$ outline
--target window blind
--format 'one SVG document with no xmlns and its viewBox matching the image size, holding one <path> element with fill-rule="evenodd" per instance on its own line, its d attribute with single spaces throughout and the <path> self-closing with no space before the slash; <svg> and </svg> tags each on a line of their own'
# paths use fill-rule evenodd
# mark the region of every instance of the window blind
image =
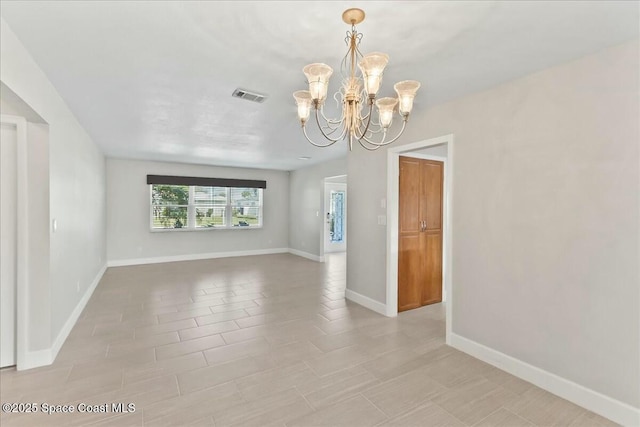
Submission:
<svg viewBox="0 0 640 427">
<path fill-rule="evenodd" d="M 266 189 L 266 181 L 260 180 L 247 180 L 241 179 L 219 178 L 195 177 L 156 175 L 147 175 L 147 184 L 174 185 L 208 186 L 210 187 L 259 188 Z"/>
</svg>

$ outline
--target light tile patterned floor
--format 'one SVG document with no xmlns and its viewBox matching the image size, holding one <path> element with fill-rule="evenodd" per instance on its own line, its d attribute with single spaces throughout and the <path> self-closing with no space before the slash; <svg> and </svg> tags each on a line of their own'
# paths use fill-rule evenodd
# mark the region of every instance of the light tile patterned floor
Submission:
<svg viewBox="0 0 640 427">
<path fill-rule="evenodd" d="M 451 348 L 444 344 L 444 307 L 439 304 L 399 314 L 398 318 L 387 318 L 345 300 L 345 254 L 333 255 L 323 264 L 286 254 L 109 268 L 52 366 L 21 372 L 9 369 L 0 371 L 0 399 L 4 402 L 30 402 L 63 405 L 127 403 L 136 404 L 134 413 L 1 414 L 1 426 L 93 425 L 98 426 L 171 426 L 175 425 L 256 426 L 461 426 L 468 425 L 491 426 L 601 426 L 614 425 L 607 420 Z"/>
</svg>

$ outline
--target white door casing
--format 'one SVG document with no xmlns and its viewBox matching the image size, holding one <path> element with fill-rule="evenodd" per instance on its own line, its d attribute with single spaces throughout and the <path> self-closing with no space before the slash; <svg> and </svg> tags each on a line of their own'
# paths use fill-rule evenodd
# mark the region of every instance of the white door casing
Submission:
<svg viewBox="0 0 640 427">
<path fill-rule="evenodd" d="M 401 146 L 392 147 L 387 150 L 387 244 L 386 315 L 390 317 L 397 317 L 398 287 L 397 275 L 398 271 L 398 237 L 399 203 L 398 193 L 399 181 L 399 156 L 432 146 L 443 144 L 447 144 L 447 150 L 444 179 L 443 221 L 443 273 L 444 287 L 443 298 L 446 294 L 445 316 L 446 320 L 445 338 L 447 345 L 451 343 L 454 304 L 453 295 L 452 272 L 452 240 L 453 184 L 452 180 L 454 168 L 454 134 L 450 134 Z"/>
<path fill-rule="evenodd" d="M 17 126 L 2 122 L 0 140 L 0 368 L 15 365 L 17 361 L 16 352 L 16 341 L 17 267 Z"/>
<path fill-rule="evenodd" d="M 347 243 L 347 232 L 346 228 L 347 224 L 347 185 L 343 183 L 325 182 L 324 195 L 324 251 L 325 253 L 338 252 L 345 252 Z M 338 193 L 343 193 L 343 199 L 341 204 L 343 209 L 342 212 L 333 212 L 335 205 L 332 201 L 332 194 L 338 197 Z M 332 230 L 332 227 L 341 226 L 341 230 Z"/>
</svg>

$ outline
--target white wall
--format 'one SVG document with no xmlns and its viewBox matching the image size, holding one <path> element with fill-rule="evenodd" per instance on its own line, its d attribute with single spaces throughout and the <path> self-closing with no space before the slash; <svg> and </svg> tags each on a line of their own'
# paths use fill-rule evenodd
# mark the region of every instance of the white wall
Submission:
<svg viewBox="0 0 640 427">
<path fill-rule="evenodd" d="M 107 255 L 110 264 L 135 263 L 170 257 L 193 256 L 208 254 L 255 251 L 285 250 L 288 246 L 288 215 L 289 195 L 288 172 L 269 170 L 234 168 L 145 161 L 115 159 L 109 158 L 107 162 L 107 224 L 108 234 Z M 262 229 L 247 229 L 150 232 L 150 193 L 146 180 L 147 174 L 267 180 L 267 187 L 264 191 L 263 224 Z"/>
<path fill-rule="evenodd" d="M 25 118 L 28 122 L 46 124 L 46 121 L 41 117 L 28 105 L 6 85 L 0 81 L 0 113 L 4 114 L 17 116 Z"/>
<path fill-rule="evenodd" d="M 58 219 L 58 231 L 50 236 L 49 284 L 33 283 L 29 285 L 48 287 L 50 292 L 37 293 L 35 301 L 29 301 L 33 310 L 50 309 L 48 322 L 31 322 L 28 343 L 30 351 L 42 350 L 50 351 L 54 343 L 65 339 L 68 324 L 86 292 L 99 275 L 105 263 L 106 238 L 105 233 L 105 163 L 103 154 L 80 125 L 54 87 L 4 21 L 0 20 L 0 44 L 1 48 L 0 80 L 18 96 L 49 125 L 48 143 L 49 147 L 48 167 L 49 213 L 45 230 L 49 230 L 50 219 Z M 32 227 L 44 233 L 41 223 Z M 36 280 L 45 280 L 41 273 Z M 38 164 L 47 163 L 41 157 Z M 75 288 L 79 281 L 80 291 Z M 33 190 L 39 192 L 44 190 L 39 188 Z"/>
<path fill-rule="evenodd" d="M 640 407 L 640 379 L 639 174 L 639 74 L 638 43 L 633 41 L 422 112 L 411 117 L 407 132 L 395 146 L 454 133 L 453 222 L 453 333 L 635 407 Z M 349 204 L 348 288 L 378 301 L 385 302 L 385 229 L 376 225 L 376 216 L 384 213 L 378 201 L 386 195 L 386 150 L 372 153 L 354 149 L 348 160 Z M 420 96 L 428 96 L 428 77 L 416 77 L 427 84 Z"/>
<path fill-rule="evenodd" d="M 27 348 L 34 350 L 49 349 L 51 342 L 52 331 L 47 326 L 51 321 L 50 288 L 50 240 L 49 227 L 50 217 L 49 208 L 50 204 L 49 195 L 49 127 L 42 118 L 4 84 L 0 82 L 0 111 L 5 114 L 22 117 L 28 120 L 26 124 L 27 146 L 27 220 L 28 224 L 27 249 L 27 275 L 29 284 L 26 295 L 28 311 L 25 317 L 28 324 L 45 326 L 31 328 L 27 341 Z"/>
<path fill-rule="evenodd" d="M 49 179 L 50 174 L 49 165 L 49 125 L 27 122 L 28 188 L 28 225 L 29 229 L 28 242 L 28 258 L 29 298 L 32 303 L 29 308 L 29 315 L 28 322 L 32 325 L 47 325 L 51 318 L 52 313 L 50 289 L 50 238 L 49 230 L 50 214 Z M 54 331 L 47 328 L 34 328 L 30 339 L 33 347 L 37 348 L 36 343 L 48 343 L 50 339 L 55 338 Z"/>
<path fill-rule="evenodd" d="M 343 157 L 311 166 L 306 168 L 290 171 L 290 197 L 289 214 L 290 220 L 288 232 L 289 236 L 289 246 L 293 251 L 297 251 L 313 259 L 318 259 L 322 255 L 323 236 L 322 232 L 324 225 L 323 209 L 324 185 L 324 178 L 346 174 L 347 168 L 347 158 Z"/>
</svg>

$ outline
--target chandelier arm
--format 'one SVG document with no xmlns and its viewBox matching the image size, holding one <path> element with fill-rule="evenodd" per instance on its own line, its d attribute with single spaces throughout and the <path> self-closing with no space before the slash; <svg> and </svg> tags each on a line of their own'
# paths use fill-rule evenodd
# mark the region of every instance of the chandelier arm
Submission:
<svg viewBox="0 0 640 427">
<path fill-rule="evenodd" d="M 320 111 L 320 113 L 324 121 L 325 120 L 326 121 L 328 125 L 336 125 L 336 128 L 340 126 L 344 121 L 344 119 L 342 118 L 338 120 L 339 119 L 330 119 L 326 117 L 324 113 L 323 108 L 321 108 Z"/>
<path fill-rule="evenodd" d="M 369 134 L 373 135 L 378 134 L 384 131 L 384 128 L 378 124 L 373 123 L 370 127 L 368 131 Z M 376 128 L 373 127 L 375 124 Z"/>
<path fill-rule="evenodd" d="M 365 149 L 369 151 L 373 151 L 377 150 L 382 146 L 380 145 L 375 145 L 372 147 L 369 146 L 364 143 L 363 140 L 359 139 L 358 141 L 361 146 Z"/>
<path fill-rule="evenodd" d="M 392 139 L 388 141 L 385 141 L 386 135 L 386 131 L 385 133 L 382 141 L 380 142 L 376 142 L 372 141 L 365 137 L 361 139 L 372 145 L 380 147 L 383 146 L 390 144 L 396 141 L 403 133 L 406 127 L 407 120 L 405 119 L 404 118 L 402 127 L 398 134 Z"/>
<path fill-rule="evenodd" d="M 362 146 L 362 141 L 366 142 L 366 143 L 374 146 L 379 147 L 386 145 L 385 139 L 386 141 L 387 134 L 385 131 L 382 136 L 382 138 L 379 142 L 375 142 L 371 140 L 365 136 L 364 137 L 360 139 L 361 144 Z"/>
<path fill-rule="evenodd" d="M 337 128 L 333 128 L 326 126 L 324 126 L 320 129 L 325 135 L 330 136 L 334 134 L 334 133 L 340 129 L 341 128 L 335 127 Z"/>
<path fill-rule="evenodd" d="M 302 126 L 304 136 L 311 144 L 317 147 L 324 148 L 324 147 L 328 147 L 332 145 L 336 142 L 339 140 L 331 140 L 329 141 L 333 141 L 326 144 L 318 144 L 312 141 L 308 135 L 306 130 L 306 126 Z"/>
<path fill-rule="evenodd" d="M 367 122 L 365 127 L 362 131 L 360 136 L 357 134 L 361 132 L 360 131 L 359 127 L 355 129 L 356 133 L 356 136 L 358 140 L 365 138 L 367 132 L 371 123 L 371 120 L 373 108 L 373 103 L 371 99 L 370 98 L 369 105 L 370 107 L 369 112 L 367 115 Z"/>
<path fill-rule="evenodd" d="M 369 115 L 372 113 L 370 112 L 368 113 L 366 114 L 368 115 L 362 116 L 362 120 L 365 121 L 363 120 L 367 120 L 369 119 Z"/>
<path fill-rule="evenodd" d="M 334 143 L 340 140 L 344 139 L 346 128 L 346 126 L 344 129 L 342 134 L 337 138 L 336 139 L 332 138 L 324 132 L 319 120 L 319 115 L 318 110 L 316 107 L 315 112 L 316 121 L 318 128 L 323 136 L 332 143 Z"/>
</svg>

